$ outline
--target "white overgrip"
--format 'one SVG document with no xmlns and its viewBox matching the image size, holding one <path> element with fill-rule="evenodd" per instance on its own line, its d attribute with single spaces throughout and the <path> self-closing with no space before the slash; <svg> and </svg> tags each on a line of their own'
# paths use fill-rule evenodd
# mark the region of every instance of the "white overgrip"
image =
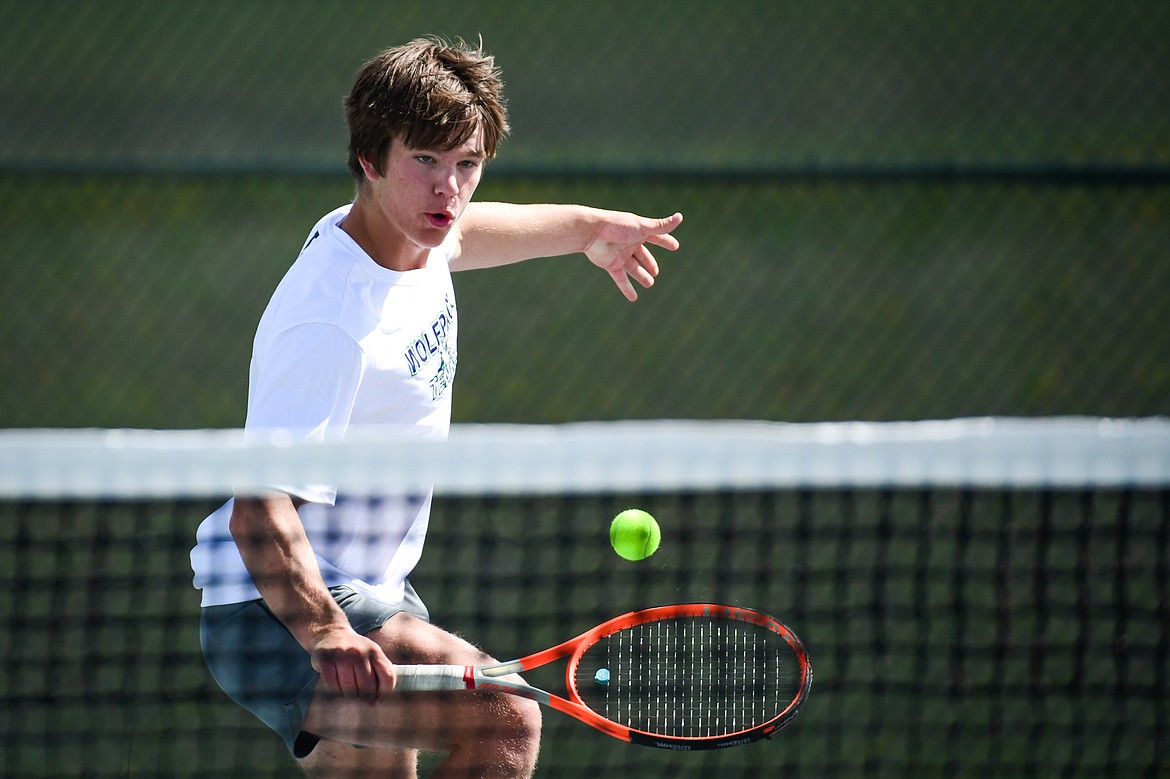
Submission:
<svg viewBox="0 0 1170 779">
<path fill-rule="evenodd" d="M 434 665 L 396 665 L 394 668 L 396 679 L 395 691 L 439 691 L 471 689 L 474 685 L 472 678 L 473 669 L 469 666 L 436 664 Z"/>
</svg>

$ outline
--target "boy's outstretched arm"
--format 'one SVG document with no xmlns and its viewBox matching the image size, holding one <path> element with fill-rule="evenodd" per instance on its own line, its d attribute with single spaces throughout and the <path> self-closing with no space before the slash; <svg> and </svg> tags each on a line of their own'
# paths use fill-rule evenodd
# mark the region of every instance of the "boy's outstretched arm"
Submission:
<svg viewBox="0 0 1170 779">
<path fill-rule="evenodd" d="M 607 271 L 627 299 L 633 301 L 637 296 L 632 280 L 647 288 L 652 285 L 660 269 L 647 244 L 674 251 L 680 244 L 671 233 L 683 221 L 680 213 L 659 219 L 577 205 L 471 203 L 459 221 L 460 247 L 451 264 L 452 271 L 501 266 L 534 258 L 583 253 L 597 266 Z"/>
</svg>

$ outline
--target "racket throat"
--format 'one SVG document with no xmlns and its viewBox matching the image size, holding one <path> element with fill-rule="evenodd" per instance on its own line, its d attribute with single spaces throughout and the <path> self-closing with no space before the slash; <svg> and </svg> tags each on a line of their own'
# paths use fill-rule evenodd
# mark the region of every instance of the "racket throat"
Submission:
<svg viewBox="0 0 1170 779">
<path fill-rule="evenodd" d="M 526 669 L 519 660 L 479 667 L 470 667 L 470 670 L 478 676 L 489 679 L 495 679 L 512 674 L 517 674 Z"/>
</svg>

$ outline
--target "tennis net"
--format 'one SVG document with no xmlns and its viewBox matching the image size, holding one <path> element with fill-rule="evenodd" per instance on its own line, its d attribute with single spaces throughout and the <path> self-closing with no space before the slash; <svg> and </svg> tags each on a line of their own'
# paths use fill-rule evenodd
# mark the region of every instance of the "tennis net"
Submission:
<svg viewBox="0 0 1170 779">
<path fill-rule="evenodd" d="M 222 695 L 203 666 L 198 637 L 198 594 L 192 587 L 188 556 L 197 524 L 235 487 L 326 481 L 356 496 L 395 493 L 435 484 L 436 496 L 426 550 L 412 580 L 439 625 L 466 636 L 500 659 L 543 649 L 624 611 L 667 603 L 710 601 L 755 608 L 779 616 L 805 640 L 815 668 L 814 688 L 802 713 L 771 741 L 715 752 L 680 754 L 623 745 L 558 714 L 545 714 L 540 776 L 774 777 L 779 776 L 1166 776 L 1170 765 L 1170 420 L 1062 418 L 888 423 L 636 422 L 552 426 L 456 426 L 447 443 L 396 440 L 374 433 L 313 445 L 243 439 L 238 431 L 0 430 L 0 774 L 16 777 L 254 777 L 298 775 L 281 741 Z M 640 564 L 621 560 L 608 548 L 608 519 L 629 505 L 648 509 L 663 525 L 663 547 Z M 556 689 L 556 676 L 531 680 Z"/>
</svg>

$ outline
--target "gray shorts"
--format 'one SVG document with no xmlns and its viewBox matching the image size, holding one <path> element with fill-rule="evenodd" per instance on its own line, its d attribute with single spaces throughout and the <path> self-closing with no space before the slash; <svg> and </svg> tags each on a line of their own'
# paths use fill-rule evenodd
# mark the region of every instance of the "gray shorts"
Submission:
<svg viewBox="0 0 1170 779">
<path fill-rule="evenodd" d="M 300 731 L 320 675 L 311 666 L 309 655 L 260 599 L 247 602 L 202 608 L 200 636 L 203 653 L 211 675 L 228 696 L 255 715 L 282 737 L 296 758 L 307 756 L 319 739 Z M 362 635 L 379 627 L 396 613 L 406 612 L 429 622 L 429 612 L 408 581 L 403 601 L 393 605 L 377 602 L 347 586 L 331 587 L 330 591 L 347 616 L 353 629 Z"/>
</svg>

